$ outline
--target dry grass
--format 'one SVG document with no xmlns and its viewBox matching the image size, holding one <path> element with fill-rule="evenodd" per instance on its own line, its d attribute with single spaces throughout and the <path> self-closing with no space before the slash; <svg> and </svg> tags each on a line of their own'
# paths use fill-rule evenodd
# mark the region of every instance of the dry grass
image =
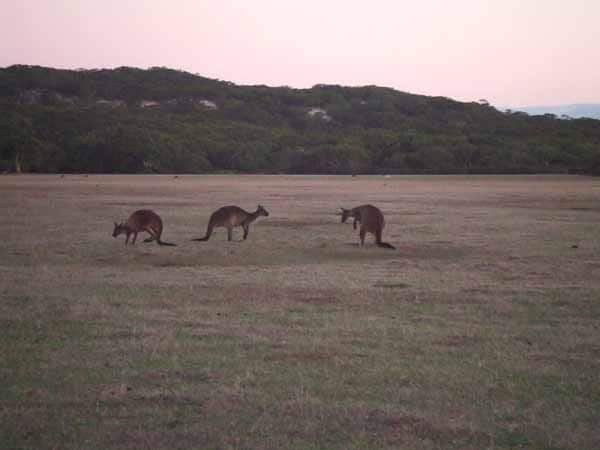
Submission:
<svg viewBox="0 0 600 450">
<path fill-rule="evenodd" d="M 202 449 L 503 448 L 589 449 L 600 448 L 600 180 L 580 177 L 447 177 L 101 176 L 0 176 L 0 205 L 2 209 L 0 256 L 0 448 Z M 144 243 L 129 248 L 111 237 L 112 223 L 141 207 L 157 210 L 165 222 L 164 240 L 179 243 L 175 249 Z M 208 217 L 217 207 L 233 203 L 252 211 L 261 202 L 272 214 L 252 224 L 247 242 L 228 242 L 222 228 L 206 244 L 188 240 L 203 235 Z M 378 205 L 386 215 L 385 239 L 397 247 L 397 251 L 357 246 L 357 232 L 334 215 L 340 206 L 350 207 L 367 202 Z"/>
</svg>

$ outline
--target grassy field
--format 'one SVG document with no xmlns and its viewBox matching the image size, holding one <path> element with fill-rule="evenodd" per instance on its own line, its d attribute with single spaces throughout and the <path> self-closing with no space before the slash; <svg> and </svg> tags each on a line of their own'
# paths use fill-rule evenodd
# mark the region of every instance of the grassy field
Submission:
<svg viewBox="0 0 600 450">
<path fill-rule="evenodd" d="M 482 449 L 487 448 L 600 449 L 600 179 L 563 176 L 500 177 L 122 176 L 53 176 L 0 176 L 0 448 L 39 449 Z M 220 206 L 234 204 L 253 211 L 260 202 L 272 213 L 251 225 L 248 241 L 241 242 L 241 229 L 229 243 L 222 228 L 206 243 L 188 241 L 204 234 L 209 215 Z M 175 248 L 139 243 L 125 248 L 124 237 L 111 238 L 113 224 L 140 208 L 153 208 L 164 220 L 163 240 L 178 243 Z M 358 232 L 335 216 L 340 206 L 351 207 L 368 202 L 379 206 L 387 217 L 384 239 L 397 247 L 395 251 L 375 247 L 370 236 L 366 247 L 358 248 Z"/>
</svg>

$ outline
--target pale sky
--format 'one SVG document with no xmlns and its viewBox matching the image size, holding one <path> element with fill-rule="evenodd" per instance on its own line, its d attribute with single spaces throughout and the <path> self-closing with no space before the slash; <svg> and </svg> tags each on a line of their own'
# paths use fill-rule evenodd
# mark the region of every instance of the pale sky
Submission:
<svg viewBox="0 0 600 450">
<path fill-rule="evenodd" d="M 482 97 L 501 107 L 571 103 L 600 102 L 600 0 L 376 0 L 356 2 L 349 0 L 241 0 L 0 0 L 0 68 L 15 64 L 40 65 L 61 68 L 97 68 L 165 66 L 240 84 L 265 84 L 271 86 L 309 87 L 319 83 L 349 85 L 378 85 L 418 94 L 447 96 L 462 101 L 476 101 Z"/>
</svg>

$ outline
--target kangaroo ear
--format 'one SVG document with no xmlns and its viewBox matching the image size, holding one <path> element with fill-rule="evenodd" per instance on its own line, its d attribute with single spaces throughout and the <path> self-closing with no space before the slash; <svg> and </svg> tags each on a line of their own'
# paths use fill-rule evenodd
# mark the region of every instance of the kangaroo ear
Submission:
<svg viewBox="0 0 600 450">
<path fill-rule="evenodd" d="M 117 222 L 114 222 L 114 226 L 117 227 L 118 226 Z"/>
</svg>

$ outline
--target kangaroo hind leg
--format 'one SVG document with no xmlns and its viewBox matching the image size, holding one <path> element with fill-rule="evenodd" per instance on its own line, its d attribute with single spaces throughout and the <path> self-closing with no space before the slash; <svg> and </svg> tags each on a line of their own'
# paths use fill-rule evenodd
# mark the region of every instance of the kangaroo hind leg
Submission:
<svg viewBox="0 0 600 450">
<path fill-rule="evenodd" d="M 153 229 L 148 229 L 146 230 L 150 236 L 142 241 L 146 243 L 147 243 L 155 241 L 157 238 L 157 236 Z"/>
<path fill-rule="evenodd" d="M 360 240 L 360 245 L 363 246 L 364 244 L 365 237 L 366 233 L 366 231 L 365 227 L 361 225 L 359 232 Z"/>
<path fill-rule="evenodd" d="M 148 227 L 144 229 L 149 235 L 149 237 L 145 239 L 144 240 L 143 242 L 147 243 L 152 242 L 155 240 L 157 240 L 157 237 L 160 238 L 160 234 L 155 231 L 152 227 Z"/>
</svg>

